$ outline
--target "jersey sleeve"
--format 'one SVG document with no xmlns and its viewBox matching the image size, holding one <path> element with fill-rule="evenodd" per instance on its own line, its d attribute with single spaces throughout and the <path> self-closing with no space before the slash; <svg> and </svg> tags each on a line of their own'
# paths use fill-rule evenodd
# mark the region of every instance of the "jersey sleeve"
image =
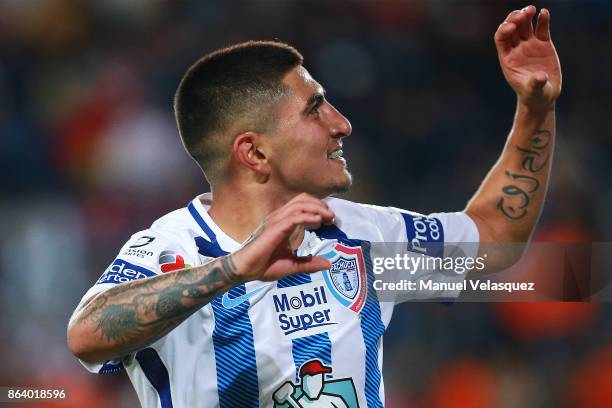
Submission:
<svg viewBox="0 0 612 408">
<path fill-rule="evenodd" d="M 116 257 L 89 290 L 85 293 L 78 307 L 95 295 L 120 284 L 136 280 L 150 278 L 168 272 L 185 268 L 192 266 L 184 248 L 161 232 L 151 229 L 135 233 L 123 246 Z M 102 374 L 115 372 L 122 369 L 122 362 L 132 356 L 127 356 L 122 359 L 92 364 L 79 360 L 90 372 Z"/>
<path fill-rule="evenodd" d="M 435 213 L 426 215 L 390 207 L 386 213 L 387 220 L 378 225 L 386 230 L 382 232 L 385 243 L 394 243 L 394 256 L 400 255 L 403 262 L 395 263 L 392 271 L 386 279 L 393 282 L 410 281 L 415 283 L 411 290 L 400 290 L 392 296 L 396 302 L 430 299 L 449 300 L 455 299 L 461 292 L 457 284 L 463 282 L 469 269 L 460 265 L 472 264 L 478 255 L 479 235 L 476 225 L 468 215 L 462 212 L 446 213 Z"/>
<path fill-rule="evenodd" d="M 463 255 L 475 257 L 478 251 L 479 235 L 475 222 L 464 212 L 444 213 L 433 213 L 428 216 L 403 210 L 398 210 L 403 218 L 408 246 L 408 252 L 430 256 L 438 256 L 449 257 Z"/>
</svg>

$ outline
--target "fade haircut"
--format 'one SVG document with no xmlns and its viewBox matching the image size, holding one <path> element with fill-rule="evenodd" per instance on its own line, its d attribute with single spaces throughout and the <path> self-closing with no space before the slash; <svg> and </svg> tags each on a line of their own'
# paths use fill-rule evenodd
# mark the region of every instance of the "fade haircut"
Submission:
<svg viewBox="0 0 612 408">
<path fill-rule="evenodd" d="M 296 49 L 284 43 L 272 41 L 249 41 L 218 50 L 206 55 L 193 64 L 184 75 L 175 94 L 174 107 L 176 119 L 182 143 L 189 154 L 198 164 L 211 184 L 222 180 L 235 136 L 243 132 L 250 131 L 262 133 L 274 128 L 278 103 L 286 93 L 286 88 L 281 81 L 289 71 L 303 62 L 303 57 Z"/>
</svg>

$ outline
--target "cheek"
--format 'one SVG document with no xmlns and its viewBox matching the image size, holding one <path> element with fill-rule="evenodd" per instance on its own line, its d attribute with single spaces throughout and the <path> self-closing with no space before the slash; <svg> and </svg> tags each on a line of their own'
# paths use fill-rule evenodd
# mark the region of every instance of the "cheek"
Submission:
<svg viewBox="0 0 612 408">
<path fill-rule="evenodd" d="M 309 163 L 313 164 L 326 157 L 326 147 L 318 144 L 311 140 L 307 140 L 285 146 L 283 160 L 287 162 L 290 165 L 302 163 Z"/>
<path fill-rule="evenodd" d="M 327 165 L 327 154 L 329 139 L 319 126 L 304 126 L 294 125 L 290 134 L 287 129 L 276 136 L 279 143 L 274 148 L 274 156 L 271 161 L 272 165 L 286 177 L 290 177 L 301 174 L 309 174 L 319 172 Z"/>
</svg>

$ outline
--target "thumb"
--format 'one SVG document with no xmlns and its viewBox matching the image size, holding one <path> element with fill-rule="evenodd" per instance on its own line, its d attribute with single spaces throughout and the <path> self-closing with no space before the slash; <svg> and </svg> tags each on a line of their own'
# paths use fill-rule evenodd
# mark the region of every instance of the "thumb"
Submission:
<svg viewBox="0 0 612 408">
<path fill-rule="evenodd" d="M 295 257 L 294 262 L 294 269 L 291 273 L 310 273 L 330 269 L 331 265 L 329 261 L 325 258 L 320 256 L 304 256 L 302 257 Z"/>
<path fill-rule="evenodd" d="M 548 74 L 542 71 L 537 71 L 529 78 L 528 83 L 529 88 L 535 90 L 539 90 L 543 88 L 546 84 L 548 80 Z"/>
</svg>

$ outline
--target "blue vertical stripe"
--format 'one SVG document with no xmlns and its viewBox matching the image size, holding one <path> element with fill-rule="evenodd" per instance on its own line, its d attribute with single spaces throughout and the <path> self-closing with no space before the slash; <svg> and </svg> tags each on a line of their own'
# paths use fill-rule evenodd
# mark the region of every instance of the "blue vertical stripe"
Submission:
<svg viewBox="0 0 612 408">
<path fill-rule="evenodd" d="M 252 324 L 248 313 L 250 302 L 246 301 L 231 309 L 223 308 L 221 297 L 217 297 L 211 303 L 215 317 L 215 327 L 212 334 L 216 362 L 217 384 L 220 408 L 233 408 L 237 407 L 254 408 L 259 407 L 259 395 L 258 378 Z M 229 254 L 219 247 L 216 236 L 191 203 L 188 208 L 193 217 L 208 236 L 210 241 L 200 237 L 195 238 L 199 253 L 208 257 L 219 257 Z M 228 293 L 230 299 L 246 294 L 246 286 L 242 284 L 231 289 Z"/>
<path fill-rule="evenodd" d="M 164 364 L 156 351 L 152 348 L 147 348 L 137 352 L 136 359 L 140 365 L 145 375 L 151 384 L 156 390 L 159 396 L 160 402 L 162 408 L 172 408 L 173 406 L 168 372 Z"/>
<path fill-rule="evenodd" d="M 370 253 L 370 242 L 364 242 L 362 246 L 366 268 L 368 282 L 367 291 L 367 300 L 361 312 L 361 326 L 363 334 L 366 351 L 366 356 L 365 360 L 366 368 L 365 388 L 368 407 L 384 407 L 380 398 L 380 391 L 382 376 L 378 363 L 378 353 L 379 347 L 385 328 L 381 318 L 381 311 L 376 292 L 373 286 L 374 278 L 371 258 Z"/>
<path fill-rule="evenodd" d="M 331 365 L 331 342 L 327 333 L 321 333 L 292 340 L 292 353 L 296 370 L 296 380 L 299 380 L 299 370 L 303 363 L 309 360 L 315 359 L 319 359 L 326 365 Z M 277 282 L 277 288 L 283 288 L 297 286 L 312 282 L 310 274 L 299 274 L 289 276 L 282 279 Z"/>
<path fill-rule="evenodd" d="M 259 400 L 258 379 L 252 325 L 248 314 L 249 302 L 245 302 L 232 309 L 225 309 L 222 305 L 220 296 L 212 301 L 212 305 L 215 316 L 215 327 L 212 334 L 215 353 L 218 388 L 220 407 L 224 408 L 245 407 L 259 407 Z M 245 294 L 245 284 L 232 288 L 229 292 L 230 299 Z"/>
<path fill-rule="evenodd" d="M 366 241 L 354 239 L 349 239 L 344 232 L 334 225 L 326 225 L 315 231 L 314 231 L 320 238 L 331 239 L 335 239 L 345 245 L 354 247 L 361 246 L 363 252 L 367 278 L 367 299 L 360 313 L 361 317 L 361 326 L 365 348 L 365 393 L 368 408 L 378 408 L 383 406 L 380 396 L 380 391 L 382 376 L 378 363 L 378 351 L 380 342 L 385 329 L 381 317 L 381 312 L 375 289 L 373 287 L 374 278 L 370 253 L 370 243 Z"/>
</svg>

